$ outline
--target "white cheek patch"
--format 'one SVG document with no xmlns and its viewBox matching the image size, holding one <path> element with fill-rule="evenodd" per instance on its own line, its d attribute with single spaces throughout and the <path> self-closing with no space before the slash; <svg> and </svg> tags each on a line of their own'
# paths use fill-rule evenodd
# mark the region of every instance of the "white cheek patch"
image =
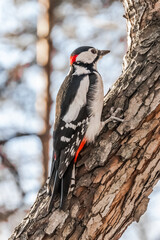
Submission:
<svg viewBox="0 0 160 240">
<path fill-rule="evenodd" d="M 81 61 L 79 62 L 88 63 L 89 64 L 93 62 L 97 56 L 97 54 L 93 54 L 93 53 L 89 51 L 86 51 L 81 53 L 77 56 L 76 61 L 76 62 Z"/>
</svg>

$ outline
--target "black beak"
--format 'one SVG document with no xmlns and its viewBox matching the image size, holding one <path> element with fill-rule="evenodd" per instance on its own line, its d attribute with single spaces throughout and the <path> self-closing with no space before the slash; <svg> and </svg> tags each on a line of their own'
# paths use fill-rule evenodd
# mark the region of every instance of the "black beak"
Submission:
<svg viewBox="0 0 160 240">
<path fill-rule="evenodd" d="M 98 54 L 101 58 L 102 57 L 107 54 L 110 53 L 110 50 L 98 50 Z"/>
</svg>

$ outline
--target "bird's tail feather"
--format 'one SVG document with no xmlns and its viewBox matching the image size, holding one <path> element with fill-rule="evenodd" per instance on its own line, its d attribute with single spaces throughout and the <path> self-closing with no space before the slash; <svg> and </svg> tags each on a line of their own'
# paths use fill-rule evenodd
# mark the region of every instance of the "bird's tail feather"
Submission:
<svg viewBox="0 0 160 240">
<path fill-rule="evenodd" d="M 50 199 L 48 210 L 49 212 L 52 210 L 54 201 L 55 201 L 55 196 L 56 198 L 57 194 L 60 194 L 60 209 L 64 209 L 64 203 L 68 193 L 72 175 L 73 165 L 74 164 L 73 161 L 71 162 L 66 171 L 61 179 L 59 178 L 58 173 L 58 166 L 56 166 L 56 160 L 53 162 L 55 162 L 53 166 L 52 164 L 51 171 L 51 173 L 48 184 L 49 185 L 49 189 Z"/>
<path fill-rule="evenodd" d="M 52 210 L 54 201 L 55 200 L 55 196 L 56 196 L 58 192 L 59 194 L 60 183 L 61 181 L 58 176 L 58 171 L 56 171 L 54 175 L 54 181 L 52 182 L 51 180 L 50 184 L 53 183 L 53 184 L 54 185 L 50 186 L 50 192 L 51 192 L 50 196 L 51 196 L 50 198 L 48 210 L 50 212 Z"/>
<path fill-rule="evenodd" d="M 71 181 L 72 172 L 73 168 L 73 160 L 68 167 L 68 168 L 65 173 L 61 180 L 61 192 L 60 205 L 60 209 L 64 209 L 64 203 L 66 198 L 68 194 Z"/>
<path fill-rule="evenodd" d="M 55 162 L 54 155 L 53 153 L 52 161 L 51 165 L 50 176 L 47 181 L 47 192 L 50 196 L 51 195 L 52 187 L 54 183 L 55 173 L 54 174 L 55 170 Z"/>
</svg>

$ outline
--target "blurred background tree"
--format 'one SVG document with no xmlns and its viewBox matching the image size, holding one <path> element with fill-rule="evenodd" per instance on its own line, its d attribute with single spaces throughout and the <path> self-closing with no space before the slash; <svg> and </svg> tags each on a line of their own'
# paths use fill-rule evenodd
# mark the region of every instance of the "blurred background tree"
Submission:
<svg viewBox="0 0 160 240">
<path fill-rule="evenodd" d="M 49 159 L 51 159 L 52 151 L 52 136 L 54 117 L 54 105 L 57 92 L 69 68 L 69 55 L 75 48 L 84 45 L 90 45 L 102 49 L 110 49 L 111 53 L 107 58 L 102 60 L 99 66 L 105 85 L 105 94 L 109 89 L 113 83 L 121 73 L 123 57 L 127 48 L 125 19 L 123 17 L 124 12 L 122 4 L 118 1 L 108 0 L 102 0 L 76 1 L 72 0 L 64 1 L 58 0 L 54 1 L 48 0 L 0 0 L 0 21 L 1 25 L 0 32 L 1 36 L 0 41 L 0 239 L 7 239 L 10 235 L 14 228 L 22 219 L 34 201 L 37 193 L 41 185 L 46 181 L 48 174 Z M 121 239 L 154 240 L 160 235 L 159 229 L 157 227 L 160 223 L 160 217 L 153 221 L 152 228 L 149 229 L 150 233 L 147 232 L 148 224 L 152 225 L 148 219 L 149 213 L 144 215 L 139 225 L 131 226 Z M 156 200 L 150 202 L 152 215 L 157 212 L 154 208 Z M 153 196 L 154 200 L 158 195 L 158 189 Z"/>
</svg>

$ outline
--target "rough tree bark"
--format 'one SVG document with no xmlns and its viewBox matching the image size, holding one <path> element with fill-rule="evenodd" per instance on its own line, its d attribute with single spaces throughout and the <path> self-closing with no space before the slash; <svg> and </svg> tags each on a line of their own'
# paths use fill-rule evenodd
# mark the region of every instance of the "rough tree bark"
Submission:
<svg viewBox="0 0 160 240">
<path fill-rule="evenodd" d="M 146 211 L 149 200 L 148 196 L 157 182 L 160 178 L 160 80 L 159 76 L 160 70 L 160 1 L 156 0 L 124 0 L 125 16 L 127 20 L 129 49 L 125 57 L 125 61 L 123 73 L 106 96 L 104 103 L 103 117 L 109 117 L 109 110 L 112 106 L 123 109 L 125 123 L 112 123 L 107 126 L 99 136 L 94 144 L 87 147 L 82 153 L 82 157 L 77 164 L 76 187 L 73 194 L 68 201 L 65 212 L 57 210 L 55 206 L 51 214 L 47 215 L 48 198 L 45 185 L 40 191 L 36 201 L 32 207 L 29 214 L 15 230 L 10 239 L 28 239 L 32 240 L 67 239 L 74 240 L 97 239 L 118 240 L 129 224 L 134 221 L 138 221 L 142 214 Z"/>
</svg>

